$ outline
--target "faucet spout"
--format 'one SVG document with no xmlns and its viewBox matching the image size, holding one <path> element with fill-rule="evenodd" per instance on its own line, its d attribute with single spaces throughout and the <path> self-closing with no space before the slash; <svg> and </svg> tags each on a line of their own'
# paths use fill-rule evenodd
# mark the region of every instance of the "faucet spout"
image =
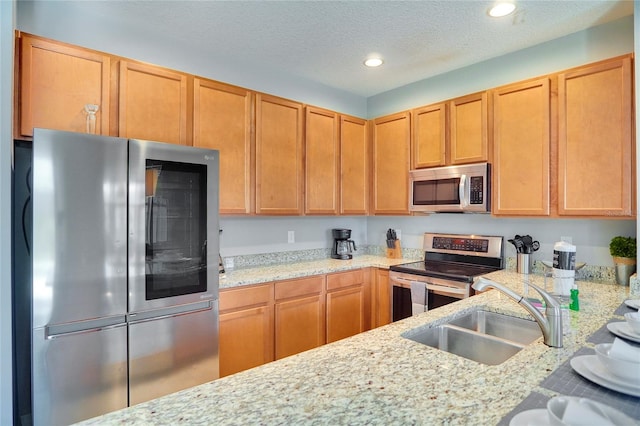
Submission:
<svg viewBox="0 0 640 426">
<path fill-rule="evenodd" d="M 501 292 L 509 297 L 519 304 L 532 315 L 540 327 L 543 334 L 545 344 L 551 347 L 555 347 L 559 348 L 563 346 L 563 331 L 561 307 L 557 300 L 550 294 L 532 283 L 528 283 L 529 286 L 537 291 L 542 297 L 546 305 L 544 317 L 527 299 L 503 285 L 480 276 L 474 283 L 472 287 L 478 291 L 482 291 L 493 288 Z"/>
</svg>

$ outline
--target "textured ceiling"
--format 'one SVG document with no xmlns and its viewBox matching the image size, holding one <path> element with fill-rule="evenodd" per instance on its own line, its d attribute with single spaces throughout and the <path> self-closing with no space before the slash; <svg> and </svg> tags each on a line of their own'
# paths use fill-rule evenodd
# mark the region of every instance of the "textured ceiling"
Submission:
<svg viewBox="0 0 640 426">
<path fill-rule="evenodd" d="M 111 0 L 60 2 L 60 6 L 73 9 L 89 19 L 93 16 L 103 21 L 116 23 L 120 27 L 130 27 L 174 46 L 182 43 L 207 55 L 288 75 L 293 75 L 366 97 L 452 70 L 518 50 L 633 14 L 633 2 L 613 0 L 516 0 L 518 8 L 514 15 L 498 19 L 488 17 L 487 11 L 494 1 L 473 0 L 418 1 L 134 1 Z M 364 68 L 362 62 L 372 51 L 384 56 L 385 64 L 377 69 Z"/>
</svg>

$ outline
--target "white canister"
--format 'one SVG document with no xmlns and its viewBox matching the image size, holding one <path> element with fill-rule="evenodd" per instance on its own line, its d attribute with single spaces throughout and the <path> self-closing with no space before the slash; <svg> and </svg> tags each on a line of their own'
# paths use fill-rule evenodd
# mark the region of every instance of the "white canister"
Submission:
<svg viewBox="0 0 640 426">
<path fill-rule="evenodd" d="M 575 280 L 575 266 L 576 246 L 563 241 L 554 244 L 553 265 L 553 271 L 554 293 L 564 296 L 569 296 Z"/>
</svg>

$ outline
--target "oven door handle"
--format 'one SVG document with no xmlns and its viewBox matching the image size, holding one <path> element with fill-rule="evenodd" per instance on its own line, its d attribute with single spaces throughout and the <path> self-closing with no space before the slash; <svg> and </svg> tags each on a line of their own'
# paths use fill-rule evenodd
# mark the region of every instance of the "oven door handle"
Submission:
<svg viewBox="0 0 640 426">
<path fill-rule="evenodd" d="M 403 287 L 410 288 L 411 286 L 411 282 L 414 281 L 420 281 L 418 280 L 411 280 L 399 277 L 394 276 L 390 276 L 390 280 L 392 284 L 395 282 L 399 284 Z"/>
<path fill-rule="evenodd" d="M 469 295 L 467 290 L 462 288 L 443 286 L 430 283 L 426 283 L 427 291 L 437 291 L 452 294 L 460 295 L 466 297 Z"/>
</svg>

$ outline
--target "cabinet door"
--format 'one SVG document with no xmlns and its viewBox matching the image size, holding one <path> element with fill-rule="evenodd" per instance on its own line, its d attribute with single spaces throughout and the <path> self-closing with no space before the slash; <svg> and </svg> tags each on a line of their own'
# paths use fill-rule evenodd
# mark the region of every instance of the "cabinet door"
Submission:
<svg viewBox="0 0 640 426">
<path fill-rule="evenodd" d="M 365 319 L 366 310 L 363 274 L 362 269 L 352 271 L 327 275 L 327 293 L 326 298 L 327 302 L 327 343 L 339 340 L 362 332 L 366 330 Z"/>
<path fill-rule="evenodd" d="M 632 122 L 632 69 L 630 56 L 626 56 L 569 71 L 559 75 L 558 91 L 559 95 L 558 198 L 560 215 L 621 216 L 633 216 L 633 196 L 634 180 Z"/>
<path fill-rule="evenodd" d="M 493 213 L 497 215 L 549 215 L 550 161 L 550 83 L 548 77 L 534 81 L 500 88 L 493 92 L 493 124 L 494 140 L 493 179 Z"/>
<path fill-rule="evenodd" d="M 219 353 L 220 375 L 222 377 L 273 361 L 274 357 L 273 343 L 274 339 L 272 289 L 273 284 L 234 289 L 224 289 L 220 291 L 219 344 Z"/>
<path fill-rule="evenodd" d="M 107 135 L 109 131 L 109 88 L 110 60 L 109 56 L 88 50 L 67 45 L 44 40 L 24 34 L 20 36 L 19 67 L 19 105 L 17 117 L 19 124 L 15 130 L 16 137 L 32 137 L 34 127 L 77 132 L 84 132 Z M 97 106 L 95 124 L 91 125 L 85 106 Z"/>
<path fill-rule="evenodd" d="M 220 213 L 238 215 L 253 213 L 253 180 L 251 123 L 252 93 L 248 90 L 211 81 L 195 78 L 194 83 L 193 135 L 194 146 L 220 150 L 219 193 Z"/>
<path fill-rule="evenodd" d="M 375 328 L 391 323 L 391 290 L 389 282 L 389 271 L 385 269 L 377 269 L 376 273 L 374 291 L 374 308 L 372 309 L 373 317 L 372 322 Z"/>
<path fill-rule="evenodd" d="M 187 75 L 145 64 L 123 61 L 120 64 L 119 87 L 119 136 L 123 137 L 187 145 Z"/>
<path fill-rule="evenodd" d="M 301 104 L 262 94 L 256 94 L 256 213 L 271 215 L 300 215 L 302 211 L 303 148 L 302 139 L 303 117 Z"/>
<path fill-rule="evenodd" d="M 439 104 L 417 109 L 412 112 L 414 129 L 412 141 L 412 168 L 416 169 L 439 166 L 444 166 L 446 162 L 447 136 L 447 116 L 446 112 L 447 108 L 447 104 Z"/>
<path fill-rule="evenodd" d="M 373 144 L 373 164 L 372 213 L 379 215 L 408 215 L 408 193 L 409 187 L 408 174 L 410 162 L 410 112 L 405 112 L 376 119 L 374 123 Z"/>
<path fill-rule="evenodd" d="M 366 215 L 368 211 L 369 195 L 369 156 L 367 124 L 366 120 L 341 115 L 340 122 L 340 207 L 340 215 Z"/>
<path fill-rule="evenodd" d="M 325 343 L 325 308 L 323 287 L 325 275 L 300 279 L 277 282 L 275 284 L 275 358 L 278 359 L 320 346 Z"/>
<path fill-rule="evenodd" d="M 488 154 L 488 104 L 486 92 L 482 92 L 455 99 L 450 102 L 450 164 L 460 164 L 487 161 L 489 157 Z"/>
<path fill-rule="evenodd" d="M 338 118 L 335 112 L 310 107 L 306 107 L 305 146 L 305 214 L 316 215 L 338 215 L 338 193 L 340 185 L 338 168 L 339 162 Z"/>
</svg>

